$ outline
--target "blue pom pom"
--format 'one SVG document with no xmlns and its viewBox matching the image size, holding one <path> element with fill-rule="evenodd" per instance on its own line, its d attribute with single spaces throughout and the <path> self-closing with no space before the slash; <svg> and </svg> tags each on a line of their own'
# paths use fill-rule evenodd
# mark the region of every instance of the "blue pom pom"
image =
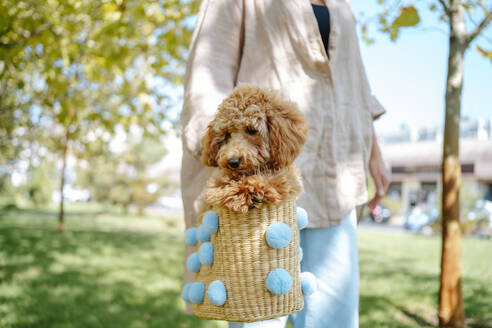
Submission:
<svg viewBox="0 0 492 328">
<path fill-rule="evenodd" d="M 209 234 L 215 234 L 218 230 L 218 217 L 216 213 L 212 211 L 209 211 L 204 214 L 203 219 L 202 225 L 203 231 Z"/>
<path fill-rule="evenodd" d="M 314 293 L 317 289 L 317 282 L 316 278 L 312 273 L 308 272 L 302 272 L 301 275 L 301 284 L 303 295 L 309 296 L 310 295 Z"/>
<path fill-rule="evenodd" d="M 290 275 L 286 270 L 282 269 L 275 269 L 268 274 L 266 281 L 266 286 L 269 291 L 276 295 L 280 295 L 285 294 L 291 289 L 292 285 L 292 279 Z"/>
<path fill-rule="evenodd" d="M 200 271 L 201 265 L 198 254 L 197 252 L 190 254 L 187 260 L 186 265 L 187 269 L 192 272 L 198 272 Z"/>
<path fill-rule="evenodd" d="M 266 240 L 268 245 L 273 248 L 282 248 L 287 246 L 291 240 L 292 236 L 291 235 L 291 230 L 287 224 L 281 222 L 272 223 L 268 228 L 266 232 Z"/>
<path fill-rule="evenodd" d="M 201 304 L 203 301 L 205 291 L 205 287 L 204 283 L 198 282 L 193 282 L 191 285 L 189 293 L 189 299 L 191 303 L 197 304 Z"/>
<path fill-rule="evenodd" d="M 301 208 L 302 207 L 297 207 L 297 219 L 298 227 L 300 230 L 305 228 L 308 224 L 308 215 L 305 209 Z"/>
<path fill-rule="evenodd" d="M 196 236 L 197 240 L 201 242 L 205 242 L 210 241 L 210 235 L 208 234 L 204 231 L 202 226 L 201 226 L 197 228 L 196 232 Z"/>
<path fill-rule="evenodd" d="M 191 285 L 191 283 L 186 283 L 184 287 L 181 295 L 182 299 L 186 301 L 187 302 L 189 302 L 189 292 Z"/>
<path fill-rule="evenodd" d="M 300 261 L 304 260 L 303 259 L 303 250 L 300 246 L 299 248 L 300 256 Z"/>
<path fill-rule="evenodd" d="M 196 233 L 196 231 L 197 229 L 193 227 L 186 230 L 185 235 L 185 241 L 188 245 L 193 246 L 195 246 L 197 242 Z"/>
<path fill-rule="evenodd" d="M 207 295 L 209 299 L 211 304 L 218 306 L 220 306 L 224 304 L 227 298 L 226 291 L 224 284 L 220 280 L 216 280 L 209 284 L 207 291 Z"/>
<path fill-rule="evenodd" d="M 204 242 L 200 247 L 198 252 L 198 256 L 201 263 L 201 264 L 209 266 L 213 264 L 214 256 L 214 245 L 210 242 Z"/>
</svg>

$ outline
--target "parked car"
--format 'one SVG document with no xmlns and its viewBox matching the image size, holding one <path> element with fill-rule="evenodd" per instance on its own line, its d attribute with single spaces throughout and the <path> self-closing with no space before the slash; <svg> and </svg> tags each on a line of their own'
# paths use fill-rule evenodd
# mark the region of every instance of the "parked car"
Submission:
<svg viewBox="0 0 492 328">
<path fill-rule="evenodd" d="M 392 215 L 391 210 L 385 206 L 381 204 L 379 204 L 374 208 L 369 210 L 369 216 L 374 223 L 384 223 L 388 222 Z"/>
<path fill-rule="evenodd" d="M 435 233 L 433 226 L 434 222 L 438 219 L 439 213 L 438 208 L 432 208 L 426 212 L 420 207 L 417 205 L 411 208 L 406 217 L 405 220 L 404 228 L 410 230 L 411 232 L 424 234 L 425 235 L 431 235 Z"/>
<path fill-rule="evenodd" d="M 478 200 L 475 205 L 473 209 L 470 210 L 465 218 L 462 218 L 462 228 L 464 228 L 464 232 L 478 237 L 489 238 L 492 236 L 492 201 L 484 200 Z"/>
</svg>

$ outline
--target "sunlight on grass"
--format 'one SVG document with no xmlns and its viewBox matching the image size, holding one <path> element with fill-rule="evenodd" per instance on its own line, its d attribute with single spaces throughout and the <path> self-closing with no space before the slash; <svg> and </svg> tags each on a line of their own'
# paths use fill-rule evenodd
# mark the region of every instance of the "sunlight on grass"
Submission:
<svg viewBox="0 0 492 328">
<path fill-rule="evenodd" d="M 433 326 L 437 325 L 437 307 L 439 286 L 440 260 L 440 251 L 441 245 L 439 237 L 429 237 L 364 231 L 360 231 L 359 238 L 361 277 L 360 316 L 360 327 L 386 326 L 393 327 L 410 327 Z M 489 305 L 483 299 L 492 299 L 492 277 L 490 269 L 492 261 L 489 255 L 492 250 L 492 243 L 488 240 L 463 239 L 463 292 L 469 327 L 492 327 L 492 316 Z M 481 295 L 476 294 L 477 289 L 481 291 Z"/>
<path fill-rule="evenodd" d="M 79 206 L 67 214 L 67 231 L 61 234 L 56 231 L 56 214 L 49 209 L 39 210 L 33 209 L 5 212 L 0 212 L 0 327 L 184 327 L 199 328 L 226 327 L 224 322 L 206 321 L 184 314 L 185 303 L 180 299 L 183 249 L 183 220 L 179 217 L 149 217 L 126 216 L 92 207 L 86 212 Z M 361 275 L 360 327 L 417 327 L 435 326 L 439 272 L 440 240 L 436 237 L 427 238 L 409 235 L 359 231 Z M 465 307 L 470 327 L 491 327 L 492 274 L 490 257 L 492 246 L 491 241 L 464 239 L 463 244 L 463 263 Z"/>
<path fill-rule="evenodd" d="M 144 217 L 121 217 L 105 213 L 81 213 L 67 215 L 67 231 L 61 235 L 56 230 L 56 217 L 48 211 L 38 212 L 33 210 L 0 214 L 0 278 L 0 327 L 25 326 L 54 327 L 220 327 L 218 323 L 203 320 L 184 314 L 184 303 L 180 298 L 183 248 L 182 237 L 182 218 Z"/>
</svg>

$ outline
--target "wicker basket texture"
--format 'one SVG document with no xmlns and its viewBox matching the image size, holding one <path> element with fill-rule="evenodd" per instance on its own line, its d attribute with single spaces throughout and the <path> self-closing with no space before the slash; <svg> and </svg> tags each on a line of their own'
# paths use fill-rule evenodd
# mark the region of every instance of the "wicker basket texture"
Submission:
<svg viewBox="0 0 492 328">
<path fill-rule="evenodd" d="M 203 282 L 207 288 L 213 280 L 220 280 L 224 283 L 227 293 L 227 300 L 223 306 L 212 305 L 205 294 L 203 304 L 193 304 L 193 311 L 197 316 L 208 319 L 247 322 L 264 320 L 298 312 L 304 307 L 301 286 L 299 236 L 297 221 L 295 200 L 289 200 L 279 205 L 264 204 L 261 208 L 251 210 L 244 214 L 223 208 L 214 209 L 219 218 L 219 231 L 210 238 L 214 246 L 214 262 L 212 266 L 202 266 L 200 272 L 196 273 L 195 281 Z M 269 247 L 265 240 L 265 233 L 268 227 L 274 222 L 283 222 L 291 228 L 292 239 L 288 246 L 278 249 Z M 292 277 L 292 287 L 288 293 L 281 295 L 275 295 L 268 291 L 265 283 L 268 273 L 277 268 L 285 269 Z"/>
</svg>

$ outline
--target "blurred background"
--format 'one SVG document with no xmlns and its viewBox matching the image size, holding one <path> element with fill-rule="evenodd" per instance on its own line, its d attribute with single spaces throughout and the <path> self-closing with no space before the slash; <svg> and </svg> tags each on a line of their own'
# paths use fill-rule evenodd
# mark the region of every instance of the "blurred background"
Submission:
<svg viewBox="0 0 492 328">
<path fill-rule="evenodd" d="M 184 226 L 179 182 L 181 151 L 179 124 L 187 50 L 201 1 L 192 0 L 138 1 L 117 0 L 0 0 L 0 327 L 225 327 L 225 323 L 201 320 L 184 314 L 184 303 L 181 299 Z M 382 151 L 392 173 L 389 191 L 376 210 L 365 209 L 359 232 L 361 282 L 360 327 L 437 327 L 441 242 L 441 175 L 449 28 L 442 1 L 411 2 L 407 1 L 351 0 L 357 20 L 362 54 L 373 92 L 388 110 L 375 125 Z M 492 327 L 492 238 L 492 28 L 486 24 L 469 46 L 464 63 L 464 85 L 459 129 L 462 184 L 460 191 L 460 223 L 462 234 L 462 278 L 466 327 Z M 466 26 L 471 30 L 489 19 L 492 1 L 466 1 Z M 375 186 L 368 182 L 372 194 Z"/>
</svg>

